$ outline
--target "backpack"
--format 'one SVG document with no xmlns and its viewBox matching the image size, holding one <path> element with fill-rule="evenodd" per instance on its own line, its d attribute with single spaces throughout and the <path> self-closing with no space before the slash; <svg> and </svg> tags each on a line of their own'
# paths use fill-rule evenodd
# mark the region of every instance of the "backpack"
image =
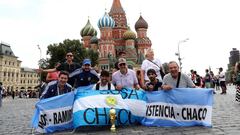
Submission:
<svg viewBox="0 0 240 135">
<path fill-rule="evenodd" d="M 96 86 L 96 90 L 99 90 L 100 86 L 100 83 L 97 83 Z M 111 83 L 108 83 L 108 90 L 111 90 Z"/>
</svg>

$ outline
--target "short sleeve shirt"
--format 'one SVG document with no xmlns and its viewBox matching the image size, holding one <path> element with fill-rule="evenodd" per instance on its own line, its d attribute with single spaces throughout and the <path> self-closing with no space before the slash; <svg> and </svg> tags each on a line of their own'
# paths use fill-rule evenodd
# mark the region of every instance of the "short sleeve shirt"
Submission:
<svg viewBox="0 0 240 135">
<path fill-rule="evenodd" d="M 179 87 L 177 88 L 193 88 L 191 87 L 195 86 L 190 78 L 190 77 L 183 73 L 181 73 L 181 77 L 179 83 Z M 169 85 L 173 88 L 176 88 L 177 82 L 177 77 L 175 80 L 170 73 L 169 73 L 165 75 L 163 79 L 163 85 Z"/>
<path fill-rule="evenodd" d="M 225 73 L 224 72 L 220 72 L 219 77 L 219 81 L 222 82 L 220 81 L 225 81 Z"/>
<path fill-rule="evenodd" d="M 145 73 L 144 78 L 144 80 L 148 80 L 149 82 L 149 79 L 147 75 L 147 71 L 150 69 L 154 69 L 155 70 L 157 75 L 157 79 L 161 82 L 162 82 L 162 78 L 160 74 L 160 70 L 159 66 L 160 68 L 162 64 L 161 63 L 159 59 L 154 59 L 153 61 L 154 63 L 153 63 L 150 61 L 146 59 L 145 59 L 142 64 L 141 67 L 142 71 L 143 69 Z M 157 64 L 154 64 L 155 62 Z"/>
<path fill-rule="evenodd" d="M 61 63 L 61 65 L 56 68 L 58 71 L 63 71 L 61 70 L 66 71 L 70 73 L 71 73 L 77 69 L 80 68 L 80 64 L 74 62 L 71 64 L 66 63 L 68 62 L 63 62 L 65 63 Z"/>
<path fill-rule="evenodd" d="M 65 71 L 69 72 L 69 74 L 76 70 L 76 69 L 80 68 L 80 64 L 74 62 L 71 64 L 67 64 L 69 63 L 66 62 L 62 63 L 59 67 L 55 68 L 59 71 Z M 68 82 L 72 87 L 74 84 L 75 80 L 73 78 L 69 78 L 68 81 Z"/>
<path fill-rule="evenodd" d="M 133 88 L 135 84 L 138 84 L 138 80 L 137 79 L 136 74 L 133 70 L 129 69 L 128 69 L 127 73 L 125 75 L 120 72 L 120 70 L 116 71 L 112 76 L 112 83 L 115 85 L 120 85 L 127 88 Z"/>
</svg>

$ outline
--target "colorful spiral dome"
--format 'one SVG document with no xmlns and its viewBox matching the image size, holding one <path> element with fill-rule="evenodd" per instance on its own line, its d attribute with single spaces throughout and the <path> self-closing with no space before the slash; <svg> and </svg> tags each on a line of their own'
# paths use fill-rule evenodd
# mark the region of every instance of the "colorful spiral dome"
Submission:
<svg viewBox="0 0 240 135">
<path fill-rule="evenodd" d="M 148 23 L 144 20 L 142 16 L 140 15 L 139 19 L 138 20 L 135 24 L 135 30 L 140 29 L 138 28 L 143 28 L 147 29 L 148 27 Z"/>
<path fill-rule="evenodd" d="M 87 36 L 96 36 L 97 34 L 97 32 L 91 24 L 88 18 L 87 24 L 82 28 L 82 29 L 80 33 L 80 34 L 82 37 Z"/>
<path fill-rule="evenodd" d="M 123 37 L 125 40 L 131 39 L 135 39 L 136 38 L 136 34 L 130 29 L 130 26 L 126 32 L 124 32 Z"/>
<path fill-rule="evenodd" d="M 113 28 L 115 26 L 115 22 L 112 17 L 109 16 L 107 12 L 106 11 L 103 17 L 99 19 L 98 23 L 98 27 L 100 28 L 105 27 L 109 27 Z"/>
<path fill-rule="evenodd" d="M 90 39 L 90 43 L 93 44 L 98 44 L 98 38 L 95 36 L 94 36 Z"/>
</svg>

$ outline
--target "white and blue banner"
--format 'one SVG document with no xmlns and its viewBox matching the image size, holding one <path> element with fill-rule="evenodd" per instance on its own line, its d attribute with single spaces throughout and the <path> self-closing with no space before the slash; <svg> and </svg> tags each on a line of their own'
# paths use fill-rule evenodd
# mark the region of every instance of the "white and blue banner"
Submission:
<svg viewBox="0 0 240 135">
<path fill-rule="evenodd" d="M 113 108 L 116 109 L 116 118 L 115 125 L 129 125 L 137 123 L 147 126 L 163 126 L 167 127 L 184 126 L 204 126 L 211 127 L 213 96 L 213 89 L 187 88 L 180 88 L 167 91 L 160 90 L 162 91 L 147 92 L 140 90 L 124 89 L 120 91 L 114 90 L 92 90 L 92 86 L 84 87 L 79 88 L 73 92 L 50 98 L 41 100 L 36 103 L 36 107 L 32 122 L 32 126 L 37 132 L 44 133 L 49 133 L 76 128 L 84 126 L 99 126 L 110 125 L 109 109 Z"/>
<path fill-rule="evenodd" d="M 179 88 L 174 90 L 165 91 L 147 92 L 146 95 L 147 100 L 145 117 L 142 121 L 142 125 L 149 126 L 163 126 L 167 127 L 180 126 L 204 126 L 211 127 L 212 125 L 211 121 L 212 117 L 213 92 L 213 89 L 187 88 Z"/>
<path fill-rule="evenodd" d="M 114 90 L 93 90 L 83 91 L 79 90 L 76 94 L 73 109 L 73 118 L 74 128 L 80 127 L 83 126 L 97 126 L 110 125 L 110 123 L 109 110 L 112 108 L 116 109 L 116 119 L 115 124 L 118 125 L 128 125 L 138 123 L 142 120 L 145 115 L 146 111 L 146 107 L 145 92 L 141 90 L 124 89 L 120 91 Z"/>
<path fill-rule="evenodd" d="M 73 129 L 73 122 L 72 113 L 74 98 L 74 93 L 73 91 L 66 94 L 50 98 L 44 99 L 41 100 L 36 103 L 35 107 L 36 107 L 32 121 L 32 126 L 35 130 L 36 132 L 43 133 L 50 133 L 64 130 Z"/>
</svg>

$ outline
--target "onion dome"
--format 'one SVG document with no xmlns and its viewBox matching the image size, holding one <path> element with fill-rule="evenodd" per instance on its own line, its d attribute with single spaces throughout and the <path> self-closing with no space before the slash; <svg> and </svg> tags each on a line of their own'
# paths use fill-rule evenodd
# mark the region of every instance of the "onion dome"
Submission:
<svg viewBox="0 0 240 135">
<path fill-rule="evenodd" d="M 95 36 L 94 36 L 90 39 L 90 43 L 93 44 L 98 44 L 98 38 Z"/>
<path fill-rule="evenodd" d="M 144 20 L 142 16 L 140 15 L 139 19 L 138 20 L 135 24 L 135 30 L 140 29 L 138 28 L 143 28 L 147 29 L 148 27 L 148 23 Z"/>
<path fill-rule="evenodd" d="M 97 34 L 97 32 L 91 24 L 88 18 L 87 25 L 86 23 L 85 27 L 83 27 L 80 33 L 80 34 L 82 37 L 87 36 L 96 36 Z"/>
<path fill-rule="evenodd" d="M 105 13 L 103 17 L 99 19 L 98 23 L 98 27 L 100 28 L 105 27 L 109 27 L 113 28 L 115 26 L 115 22 L 112 17 L 109 16 L 108 13 L 105 12 Z"/>
<path fill-rule="evenodd" d="M 126 40 L 131 39 L 135 39 L 136 38 L 136 34 L 129 28 L 128 29 L 125 33 L 124 31 L 123 38 Z"/>
</svg>

